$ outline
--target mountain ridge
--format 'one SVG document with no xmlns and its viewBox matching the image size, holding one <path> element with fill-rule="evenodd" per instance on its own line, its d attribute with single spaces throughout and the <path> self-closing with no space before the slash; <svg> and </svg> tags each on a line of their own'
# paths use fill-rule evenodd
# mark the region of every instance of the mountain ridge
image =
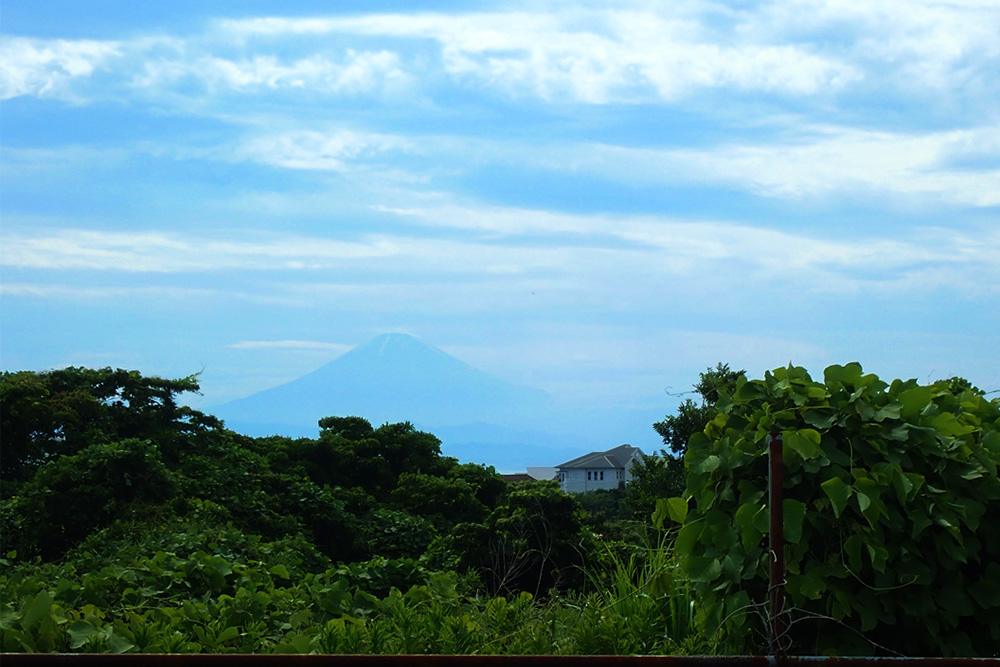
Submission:
<svg viewBox="0 0 1000 667">
<path fill-rule="evenodd" d="M 300 378 L 219 406 L 218 413 L 223 419 L 247 423 L 284 423 L 312 427 L 322 416 L 360 415 L 373 422 L 406 421 L 452 426 L 481 421 L 519 424 L 528 422 L 551 403 L 551 398 L 542 390 L 516 385 L 486 373 L 410 335 L 394 333 L 377 336 Z"/>
<path fill-rule="evenodd" d="M 251 436 L 284 435 L 290 437 L 318 437 L 318 420 L 327 416 L 360 416 L 376 425 L 406 421 L 441 438 L 443 452 L 466 462 L 484 463 L 505 471 L 523 470 L 525 465 L 553 465 L 582 454 L 627 443 L 648 448 L 659 442 L 650 425 L 663 414 L 648 410 L 602 406 L 559 406 L 546 391 L 514 384 L 486 373 L 409 334 L 380 334 L 300 378 L 219 406 L 215 412 L 230 428 Z"/>
</svg>

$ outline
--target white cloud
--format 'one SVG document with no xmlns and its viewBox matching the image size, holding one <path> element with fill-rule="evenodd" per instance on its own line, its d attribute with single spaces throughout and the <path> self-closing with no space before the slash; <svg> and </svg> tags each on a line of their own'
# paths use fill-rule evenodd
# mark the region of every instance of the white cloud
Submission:
<svg viewBox="0 0 1000 667">
<path fill-rule="evenodd" d="M 119 42 L 109 41 L 83 40 L 47 40 L 5 36 L 0 43 L 0 100 L 26 95 L 72 99 L 76 99 L 68 87 L 73 79 L 88 78 L 100 67 L 121 54 Z"/>
<path fill-rule="evenodd" d="M 569 173 L 588 173 L 632 184 L 680 186 L 690 182 L 735 187 L 769 198 L 790 199 L 880 194 L 894 195 L 900 201 L 937 201 L 961 206 L 984 207 L 1000 206 L 1000 169 L 989 165 L 1000 164 L 1000 131 L 993 126 L 920 133 L 889 132 L 837 126 L 802 125 L 767 143 L 729 143 L 707 148 L 641 148 L 608 144 L 551 142 L 526 143 L 450 136 L 406 136 L 341 130 L 276 133 L 249 138 L 234 148 L 210 152 L 225 159 L 246 160 L 292 169 L 345 170 L 349 164 L 362 163 L 379 169 L 386 181 L 407 180 L 391 166 L 400 153 L 417 157 L 408 180 L 432 179 L 445 158 L 456 169 L 475 168 L 483 162 Z M 496 224 L 518 224 L 498 216 Z"/>
<path fill-rule="evenodd" d="M 547 3 L 531 11 L 383 14 L 297 18 L 271 17 L 216 21 L 206 33 L 172 37 L 140 37 L 116 42 L 6 38 L 0 50 L 0 91 L 5 97 L 27 94 L 70 96 L 68 81 L 87 77 L 114 57 L 118 81 L 169 101 L 172 95 L 191 98 L 185 86 L 197 81 L 210 96 L 229 93 L 332 96 L 385 95 L 411 100 L 418 87 L 430 91 L 445 78 L 458 85 L 550 100 L 592 104 L 675 101 L 702 90 L 723 89 L 825 98 L 845 90 L 875 89 L 930 93 L 952 92 L 973 100 L 998 91 L 996 71 L 1000 64 L 1000 8 L 993 2 L 955 2 L 940 0 L 883 0 L 861 3 L 848 0 L 785 0 L 741 5 L 703 2 L 588 4 Z"/>
<path fill-rule="evenodd" d="M 298 35 L 324 35 L 330 33 L 432 41 L 438 45 L 443 69 L 459 81 L 469 80 L 515 94 L 527 93 L 548 100 L 568 100 L 596 103 L 673 99 L 695 88 L 729 87 L 794 94 L 812 94 L 822 90 L 843 87 L 862 75 L 849 65 L 792 43 L 743 43 L 728 37 L 718 38 L 691 18 L 634 11 L 600 10 L 565 10 L 548 13 L 505 12 L 450 15 L 429 13 L 365 15 L 360 17 L 295 19 L 272 18 L 225 21 L 219 25 L 222 32 L 273 39 Z"/>
<path fill-rule="evenodd" d="M 333 352 L 340 354 L 352 349 L 352 345 L 315 341 L 293 340 L 269 340 L 267 341 L 239 341 L 226 347 L 241 350 L 276 350 Z"/>
<path fill-rule="evenodd" d="M 852 62 L 869 71 L 892 71 L 893 84 L 903 89 L 962 90 L 972 86 L 979 90 L 984 83 L 983 76 L 993 82 L 987 86 L 996 91 L 996 72 L 1000 63 L 1000 6 L 992 0 L 872 0 L 864 3 L 851 0 L 782 0 L 764 3 L 758 12 L 749 14 L 741 30 L 756 39 L 765 40 L 779 38 L 830 40 L 840 45 Z M 849 43 L 845 49 L 843 43 L 847 34 Z M 881 85 L 885 77 L 876 77 Z"/>
<path fill-rule="evenodd" d="M 360 160 L 388 152 L 412 149 L 412 142 L 400 137 L 371 133 L 362 133 L 343 130 L 336 130 L 331 132 L 303 131 L 265 135 L 246 140 L 232 151 L 229 159 L 248 160 L 262 164 L 292 169 L 329 170 L 340 171 L 346 168 L 346 163 Z"/>
<path fill-rule="evenodd" d="M 615 300 L 628 307 L 619 295 L 630 294 L 641 300 L 635 280 L 639 275 L 644 284 L 684 280 L 692 288 L 759 285 L 763 290 L 789 284 L 811 293 L 856 293 L 865 289 L 882 294 L 898 294 L 925 289 L 960 289 L 968 296 L 1000 293 L 1000 232 L 990 230 L 912 229 L 905 238 L 871 236 L 840 240 L 823 237 L 811 231 L 781 231 L 724 222 L 675 220 L 646 216 L 578 215 L 502 207 L 467 207 L 451 205 L 389 211 L 423 225 L 483 232 L 490 238 L 509 238 L 575 279 L 570 284 L 587 284 L 588 298 L 596 302 Z M 564 236 L 570 244 L 560 247 L 561 256 L 557 261 L 548 241 L 531 248 L 530 237 L 550 238 L 554 235 Z M 632 244 L 622 248 L 609 240 Z"/>
<path fill-rule="evenodd" d="M 197 299 L 217 299 L 225 293 L 216 289 L 150 286 L 133 285 L 129 286 L 92 286 L 22 282 L 0 283 L 0 294 L 12 297 L 26 297 L 67 300 L 85 300 L 89 301 L 100 300 L 111 301 L 125 299 L 167 299 L 177 301 Z"/>
<path fill-rule="evenodd" d="M 188 80 L 201 81 L 210 92 L 226 92 L 257 93 L 269 90 L 297 90 L 319 95 L 354 95 L 377 91 L 392 91 L 404 88 L 410 79 L 401 68 L 398 55 L 387 50 L 358 52 L 348 48 L 341 59 L 336 59 L 325 53 L 317 53 L 285 62 L 272 55 L 256 55 L 238 60 L 211 55 L 212 44 L 208 44 L 209 54 L 186 58 L 184 53 L 148 60 L 144 64 L 142 73 L 134 76 L 133 85 L 142 88 L 158 88 L 169 87 Z"/>
<path fill-rule="evenodd" d="M 101 232 L 68 229 L 44 233 L 5 233 L 0 264 L 11 268 L 64 270 L 121 271 L 136 273 L 210 271 L 237 269 L 258 269 L 265 270 L 329 268 L 339 263 L 389 256 L 399 252 L 394 243 L 384 239 L 376 239 L 366 242 L 350 242 L 311 238 L 273 237 L 250 241 L 197 238 L 175 233 L 147 233 Z"/>
<path fill-rule="evenodd" d="M 534 155 L 527 151 L 514 159 L 532 160 L 546 168 L 597 173 L 604 177 L 632 182 L 679 184 L 694 182 L 735 186 L 762 196 L 790 199 L 850 194 L 884 193 L 909 198 L 927 198 L 964 206 L 989 207 L 1000 205 L 1000 169 L 961 166 L 964 160 L 1000 163 L 1000 130 L 991 127 L 916 134 L 896 133 L 839 127 L 804 127 L 795 137 L 764 144 L 729 144 L 711 148 L 685 149 L 637 148 L 607 145 L 562 146 Z"/>
<path fill-rule="evenodd" d="M 478 302 L 480 306 L 522 309 L 559 306 L 561 302 L 592 303 L 606 309 L 627 311 L 649 295 L 671 286 L 699 293 L 728 285 L 777 289 L 793 284 L 804 293 L 855 293 L 865 289 L 890 295 L 938 289 L 956 289 L 969 296 L 1000 293 L 1000 232 L 916 228 L 905 238 L 870 236 L 851 239 L 828 239 L 811 232 L 779 231 L 723 222 L 696 222 L 653 217 L 561 214 L 527 209 L 441 206 L 385 212 L 391 216 L 423 226 L 460 231 L 452 237 L 373 235 L 354 241 L 336 241 L 321 237 L 269 235 L 231 241 L 182 234 L 102 232 L 76 230 L 5 233 L 0 263 L 11 270 L 73 270 L 135 273 L 200 273 L 224 270 L 250 270 L 269 273 L 273 298 L 306 304 L 325 297 L 395 304 L 409 308 L 412 301 L 433 309 L 442 304 L 442 294 L 456 304 Z M 311 271 L 294 280 L 273 271 Z"/>
</svg>

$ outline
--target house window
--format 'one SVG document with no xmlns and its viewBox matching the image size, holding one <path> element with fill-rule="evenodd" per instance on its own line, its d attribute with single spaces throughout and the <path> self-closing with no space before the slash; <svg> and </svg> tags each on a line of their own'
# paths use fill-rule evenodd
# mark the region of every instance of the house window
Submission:
<svg viewBox="0 0 1000 667">
<path fill-rule="evenodd" d="M 600 480 L 603 481 L 604 479 L 604 471 L 600 471 Z"/>
<path fill-rule="evenodd" d="M 591 472 L 589 471 L 587 471 L 587 480 L 590 481 L 591 481 Z"/>
</svg>

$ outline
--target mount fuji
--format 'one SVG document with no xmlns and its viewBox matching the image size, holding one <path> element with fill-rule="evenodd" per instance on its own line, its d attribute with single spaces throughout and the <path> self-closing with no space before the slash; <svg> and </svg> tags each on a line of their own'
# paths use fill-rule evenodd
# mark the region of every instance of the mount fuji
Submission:
<svg viewBox="0 0 1000 667">
<path fill-rule="evenodd" d="M 252 436 L 274 435 L 316 437 L 318 420 L 327 416 L 362 416 L 377 426 L 383 423 L 407 421 L 441 438 L 443 453 L 467 461 L 490 464 L 503 471 L 522 470 L 528 465 L 551 466 L 591 450 L 621 444 L 628 435 L 620 427 L 638 417 L 651 435 L 650 423 L 661 415 L 602 414 L 589 409 L 584 418 L 556 405 L 551 396 L 542 390 L 516 385 L 479 370 L 408 334 L 381 334 L 301 378 L 219 406 L 213 411 L 233 430 Z"/>
</svg>

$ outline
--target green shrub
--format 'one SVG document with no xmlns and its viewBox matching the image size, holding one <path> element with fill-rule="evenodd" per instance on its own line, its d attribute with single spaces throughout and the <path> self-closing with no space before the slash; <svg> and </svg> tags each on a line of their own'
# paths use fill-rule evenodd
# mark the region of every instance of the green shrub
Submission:
<svg viewBox="0 0 1000 667">
<path fill-rule="evenodd" d="M 721 394 L 715 418 L 689 441 L 685 464 L 688 474 L 686 499 L 663 500 L 657 513 L 683 522 L 674 545 L 700 599 L 700 621 L 709 632 L 722 628 L 730 650 L 762 649 L 750 627 L 767 596 L 768 559 L 767 446 L 771 432 L 783 435 L 785 552 L 792 652 L 812 654 L 998 655 L 1000 640 L 1000 404 L 962 382 L 946 381 L 923 387 L 913 380 L 885 383 L 856 364 L 826 368 L 824 382 L 813 381 L 804 369 L 790 366 L 767 373 L 763 380 L 740 380 L 733 395 Z"/>
<path fill-rule="evenodd" d="M 48 559 L 57 557 L 95 530 L 110 523 L 114 517 L 137 505 L 164 501 L 174 493 L 174 479 L 162 462 L 158 449 L 147 440 L 127 440 L 118 442 L 95 444 L 80 450 L 79 454 L 62 456 L 42 464 L 32 479 L 20 487 L 18 494 L 3 501 L 4 548 L 13 548 L 25 555 L 36 554 Z"/>
</svg>

